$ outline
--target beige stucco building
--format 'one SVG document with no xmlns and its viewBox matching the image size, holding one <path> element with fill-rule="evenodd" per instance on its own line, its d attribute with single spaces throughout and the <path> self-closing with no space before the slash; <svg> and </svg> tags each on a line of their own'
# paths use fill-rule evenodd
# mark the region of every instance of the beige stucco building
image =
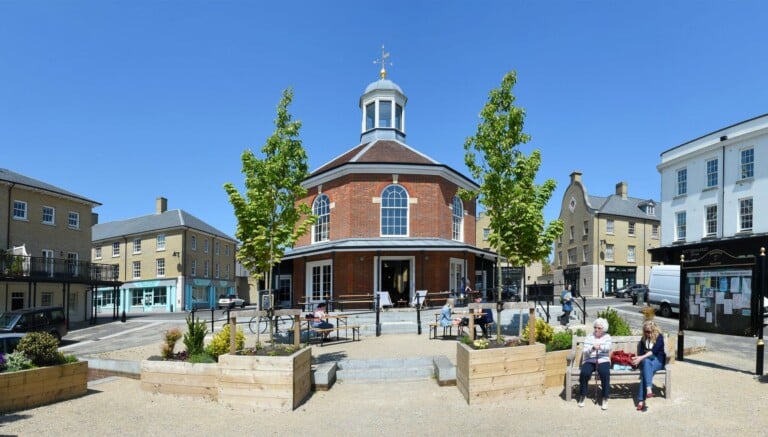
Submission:
<svg viewBox="0 0 768 437">
<path fill-rule="evenodd" d="M 100 203 L 50 184 L 6 169 L 0 169 L 0 275 L 0 312 L 27 307 L 52 306 L 63 306 L 68 321 L 80 321 L 88 319 L 92 311 L 90 292 L 98 286 L 114 289 L 118 285 L 107 266 L 90 263 L 91 229 L 97 218 L 93 211 Z"/>
<path fill-rule="evenodd" d="M 169 312 L 213 307 L 221 294 L 236 294 L 236 275 L 235 260 L 236 240 L 183 210 L 167 210 L 167 199 L 161 197 L 156 199 L 156 209 L 154 214 L 129 219 L 98 224 L 93 227 L 92 254 L 94 261 L 112 266 L 117 278 L 123 283 L 119 295 L 115 296 L 108 290 L 99 290 L 97 297 L 97 307 L 106 309 L 117 308 L 126 312 Z"/>
<path fill-rule="evenodd" d="M 637 199 L 629 196 L 627 182 L 617 182 L 614 194 L 603 196 L 589 195 L 580 172 L 576 171 L 570 174 L 570 183 L 564 194 L 559 217 L 564 222 L 564 232 L 554 245 L 554 281 L 556 285 L 570 284 L 575 292 L 588 297 L 597 297 L 635 283 L 647 283 L 652 263 L 648 250 L 660 246 L 660 204 L 652 199 Z"/>
</svg>

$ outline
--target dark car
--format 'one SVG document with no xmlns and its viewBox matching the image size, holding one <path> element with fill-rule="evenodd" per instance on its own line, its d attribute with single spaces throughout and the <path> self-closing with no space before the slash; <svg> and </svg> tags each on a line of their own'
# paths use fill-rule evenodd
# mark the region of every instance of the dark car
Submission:
<svg viewBox="0 0 768 437">
<path fill-rule="evenodd" d="M 62 337 L 67 334 L 67 322 L 64 311 L 62 307 L 39 307 L 35 308 L 28 308 L 9 311 L 0 315 L 0 333 L 11 332 L 19 333 L 32 332 L 46 332 L 54 336 L 60 341 Z"/>
<path fill-rule="evenodd" d="M 615 297 L 620 298 L 632 298 L 633 304 L 637 303 L 638 299 L 645 299 L 645 296 L 648 291 L 648 287 L 643 284 L 633 284 L 629 286 L 615 291 Z"/>
</svg>

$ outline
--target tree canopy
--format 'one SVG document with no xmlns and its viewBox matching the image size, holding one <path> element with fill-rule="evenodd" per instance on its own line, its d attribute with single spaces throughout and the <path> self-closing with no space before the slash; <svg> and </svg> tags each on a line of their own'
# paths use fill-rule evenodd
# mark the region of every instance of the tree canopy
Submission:
<svg viewBox="0 0 768 437">
<path fill-rule="evenodd" d="M 241 242 L 236 257 L 251 274 L 259 278 L 270 272 L 273 265 L 280 262 L 286 249 L 293 246 L 298 238 L 307 232 L 314 221 L 309 205 L 296 203 L 298 199 L 306 195 L 306 190 L 300 183 L 309 176 L 307 155 L 298 136 L 301 125 L 300 121 L 292 119 L 288 107 L 294 97 L 291 88 L 284 90 L 278 107 L 275 122 L 275 130 L 261 150 L 263 158 L 259 160 L 249 148 L 241 154 L 245 193 L 241 194 L 231 182 L 223 185 L 228 194 L 237 220 L 236 238 Z M 266 289 L 272 289 L 271 274 L 266 277 Z"/>
<path fill-rule="evenodd" d="M 515 97 L 512 91 L 517 79 L 514 71 L 505 74 L 500 87 L 492 90 L 487 101 L 480 114 L 481 119 L 474 136 L 467 138 L 465 145 L 465 162 L 473 177 L 479 181 L 479 192 L 462 192 L 463 197 L 477 196 L 478 200 L 485 208 L 490 221 L 489 241 L 494 250 L 512 265 L 523 266 L 543 259 L 547 259 L 556 238 L 562 233 L 563 225 L 559 219 L 546 224 L 543 214 L 543 210 L 556 188 L 556 181 L 547 178 L 540 186 L 534 182 L 541 163 L 541 152 L 535 149 L 528 157 L 518 147 L 530 141 L 530 136 L 523 131 L 525 112 L 523 108 L 515 106 Z"/>
</svg>

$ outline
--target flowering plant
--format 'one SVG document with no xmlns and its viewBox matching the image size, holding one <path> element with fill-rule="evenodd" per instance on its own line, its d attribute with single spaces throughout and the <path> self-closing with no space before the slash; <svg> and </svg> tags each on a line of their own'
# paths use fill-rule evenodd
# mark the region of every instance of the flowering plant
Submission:
<svg viewBox="0 0 768 437">
<path fill-rule="evenodd" d="M 474 349 L 485 349 L 488 347 L 489 343 L 490 342 L 486 339 L 482 338 L 474 341 L 473 344 Z"/>
</svg>

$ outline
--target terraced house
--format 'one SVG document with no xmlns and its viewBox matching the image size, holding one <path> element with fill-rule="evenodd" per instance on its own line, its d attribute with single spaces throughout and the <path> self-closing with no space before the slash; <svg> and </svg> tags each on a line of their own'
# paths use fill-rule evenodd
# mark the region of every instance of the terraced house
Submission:
<svg viewBox="0 0 768 437">
<path fill-rule="evenodd" d="M 100 264 L 91 263 L 90 251 L 91 243 L 91 228 L 98 219 L 93 209 L 101 204 L 83 196 L 39 180 L 5 169 L 0 170 L 0 312 L 27 307 L 52 306 L 64 306 L 68 322 L 87 320 L 93 313 L 92 298 L 94 289 L 99 288 L 114 293 L 120 283 L 114 276 L 111 267 Z"/>
<path fill-rule="evenodd" d="M 117 308 L 119 312 L 167 312 L 214 307 L 219 295 L 236 293 L 235 266 L 236 240 L 185 211 L 167 209 L 167 199 L 160 197 L 156 201 L 156 209 L 154 214 L 95 225 L 93 229 L 92 256 L 94 260 L 112 266 L 117 277 L 123 283 L 118 294 L 114 294 L 108 289 L 99 289 L 97 295 L 97 307 L 107 310 Z"/>
</svg>

